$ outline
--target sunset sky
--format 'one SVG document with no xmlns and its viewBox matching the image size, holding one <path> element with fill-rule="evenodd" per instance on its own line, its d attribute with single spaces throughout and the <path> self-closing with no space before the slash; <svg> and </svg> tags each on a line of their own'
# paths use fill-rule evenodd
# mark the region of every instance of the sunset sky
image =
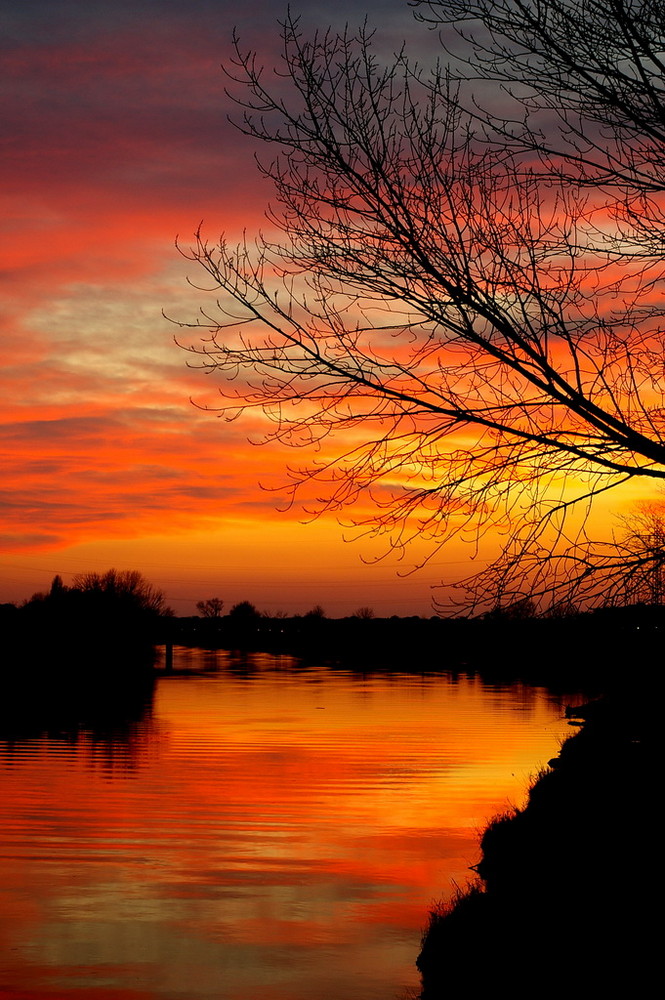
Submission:
<svg viewBox="0 0 665 1000">
<path fill-rule="evenodd" d="M 306 524 L 301 509 L 279 513 L 280 496 L 258 486 L 278 487 L 291 453 L 247 444 L 247 430 L 196 409 L 189 397 L 205 405 L 215 398 L 216 385 L 186 366 L 187 356 L 173 343 L 174 329 L 161 315 L 190 318 L 200 301 L 185 280 L 196 275 L 173 247 L 177 234 L 185 246 L 201 220 L 212 238 L 224 231 L 230 240 L 260 228 L 271 191 L 253 165 L 254 146 L 227 123 L 229 104 L 219 63 L 229 58 L 232 26 L 272 64 L 278 51 L 281 0 L 88 0 L 2 0 L 3 119 L 0 197 L 2 201 L 2 444 L 0 600 L 20 600 L 47 586 L 53 576 L 114 567 L 139 569 L 165 592 L 177 614 L 192 613 L 195 600 L 218 595 L 229 605 L 246 598 L 265 610 L 305 611 L 317 602 L 333 617 L 370 604 L 378 614 L 430 614 L 433 584 L 468 574 L 470 551 L 454 548 L 416 575 L 400 577 L 394 557 L 371 564 L 379 549 L 366 542 L 347 543 L 344 530 L 331 516 Z M 361 11 L 349 0 L 334 4 L 336 23 L 358 20 L 365 11 L 394 48 L 409 34 L 431 49 L 433 36 L 415 24 L 403 0 L 370 0 Z M 332 4 L 308 2 L 305 24 L 328 25 Z"/>
</svg>

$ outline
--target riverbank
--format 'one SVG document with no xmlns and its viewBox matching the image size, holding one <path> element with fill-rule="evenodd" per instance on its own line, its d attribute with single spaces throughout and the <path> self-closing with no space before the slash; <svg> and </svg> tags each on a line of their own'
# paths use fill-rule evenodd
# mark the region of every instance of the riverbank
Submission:
<svg viewBox="0 0 665 1000">
<path fill-rule="evenodd" d="M 417 963 L 423 978 L 422 1000 L 480 996 L 487 990 L 505 992 L 512 997 L 548 997 L 556 994 L 601 996 L 605 988 L 615 996 L 638 997 L 651 994 L 651 974 L 655 967 L 652 929 L 658 897 L 653 881 L 656 861 L 654 811 L 656 788 L 654 699 L 613 694 L 580 709 L 571 722 L 582 726 L 532 786 L 526 806 L 493 820 L 483 835 L 477 883 L 446 907 L 433 911 Z"/>
</svg>

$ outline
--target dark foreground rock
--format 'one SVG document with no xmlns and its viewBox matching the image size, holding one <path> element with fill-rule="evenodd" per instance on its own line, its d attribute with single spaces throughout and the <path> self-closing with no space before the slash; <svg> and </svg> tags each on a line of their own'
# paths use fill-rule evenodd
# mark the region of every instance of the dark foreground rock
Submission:
<svg viewBox="0 0 665 1000">
<path fill-rule="evenodd" d="M 418 962 L 423 981 L 422 1000 L 438 1000 L 445 997 L 480 997 L 490 990 L 512 997 L 597 996 L 648 997 L 660 986 L 661 972 L 655 961 L 660 949 L 653 932 L 660 919 L 659 852 L 655 835 L 655 815 L 660 813 L 661 784 L 655 766 L 655 704 L 646 694 L 644 703 L 614 695 L 580 709 L 582 728 L 565 742 L 559 755 L 533 785 L 526 807 L 494 820 L 484 833 L 478 883 L 449 906 L 433 913 Z"/>
</svg>

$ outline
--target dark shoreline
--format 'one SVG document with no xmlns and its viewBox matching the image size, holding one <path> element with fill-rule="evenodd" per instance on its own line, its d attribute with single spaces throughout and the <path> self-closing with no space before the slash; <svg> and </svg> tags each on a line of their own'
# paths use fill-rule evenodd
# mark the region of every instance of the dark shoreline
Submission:
<svg viewBox="0 0 665 1000">
<path fill-rule="evenodd" d="M 655 792 L 655 711 L 652 691 L 644 695 L 646 701 L 616 691 L 574 713 L 582 724 L 580 730 L 563 744 L 560 754 L 532 785 L 526 806 L 491 821 L 481 839 L 482 858 L 477 868 L 478 880 L 446 907 L 433 911 L 417 963 L 423 982 L 422 1000 L 481 995 L 487 990 L 506 992 L 511 997 L 549 997 L 564 991 L 568 995 L 643 997 L 651 994 L 655 965 L 653 905 L 658 898 L 650 884 L 655 853 L 652 799 Z"/>
<path fill-rule="evenodd" d="M 515 618 L 495 616 L 474 619 L 430 617 L 358 619 L 353 617 L 339 619 L 296 617 L 283 619 L 262 617 L 243 622 L 234 621 L 228 616 L 216 619 L 188 618 L 163 619 L 155 641 L 166 644 L 228 650 L 293 655 L 306 663 L 315 662 L 357 670 L 436 671 L 476 675 L 488 683 L 510 683 L 517 681 L 548 687 L 554 693 L 584 692 L 588 700 L 621 685 L 628 663 L 636 674 L 650 678 L 650 650 L 658 647 L 665 632 L 665 606 L 635 605 L 623 608 L 609 608 L 565 618 Z"/>
</svg>

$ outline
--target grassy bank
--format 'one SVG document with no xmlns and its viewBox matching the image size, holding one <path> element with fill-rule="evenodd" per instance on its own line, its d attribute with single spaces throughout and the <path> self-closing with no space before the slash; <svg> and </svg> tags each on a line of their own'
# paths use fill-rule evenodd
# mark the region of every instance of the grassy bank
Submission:
<svg viewBox="0 0 665 1000">
<path fill-rule="evenodd" d="M 559 755 L 532 785 L 526 807 L 496 818 L 484 832 L 477 882 L 446 906 L 433 911 L 418 961 L 423 980 L 423 1000 L 437 1000 L 444 997 L 476 997 L 490 989 L 506 991 L 510 997 L 583 996 L 615 995 L 640 998 L 651 994 L 650 973 L 655 967 L 652 930 L 655 920 L 653 909 L 660 901 L 654 883 L 658 856 L 654 843 L 654 815 L 658 788 L 654 752 L 655 713 L 653 695 L 643 701 L 614 694 L 580 709 L 579 731 L 565 742 Z"/>
</svg>

